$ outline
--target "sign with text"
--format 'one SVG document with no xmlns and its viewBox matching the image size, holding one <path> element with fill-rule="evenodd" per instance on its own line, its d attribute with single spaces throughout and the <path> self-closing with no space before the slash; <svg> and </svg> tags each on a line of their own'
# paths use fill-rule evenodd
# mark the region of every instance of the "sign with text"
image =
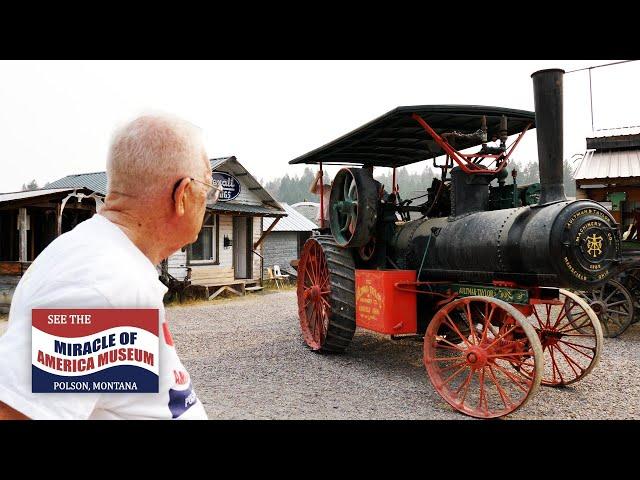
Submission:
<svg viewBox="0 0 640 480">
<path fill-rule="evenodd" d="M 218 200 L 223 202 L 233 200 L 240 194 L 241 188 L 240 183 L 236 177 L 225 172 L 220 172 L 214 171 L 212 174 L 212 183 L 215 185 L 221 185 L 223 189 L 219 196 Z"/>
<path fill-rule="evenodd" d="M 158 393 L 159 357 L 159 309 L 32 309 L 32 393 L 124 393 Z"/>
</svg>

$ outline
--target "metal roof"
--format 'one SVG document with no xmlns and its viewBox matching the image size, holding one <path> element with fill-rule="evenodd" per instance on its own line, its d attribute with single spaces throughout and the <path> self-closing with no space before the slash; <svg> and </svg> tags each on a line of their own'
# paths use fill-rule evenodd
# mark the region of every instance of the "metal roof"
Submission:
<svg viewBox="0 0 640 480">
<path fill-rule="evenodd" d="M 67 176 L 50 183 L 47 187 L 52 188 L 73 188 L 84 187 L 106 196 L 107 188 L 107 180 L 105 172 L 91 172 L 93 173 L 76 174 Z"/>
<path fill-rule="evenodd" d="M 227 171 L 237 177 L 241 177 L 248 188 L 261 200 L 263 204 L 275 210 L 280 216 L 285 214 L 280 205 L 248 171 L 243 165 L 238 162 L 235 156 L 230 157 L 227 157 L 211 160 L 212 170 L 220 169 L 224 167 L 223 171 Z M 218 202 L 217 205 L 224 202 Z"/>
<path fill-rule="evenodd" d="M 317 226 L 316 221 L 320 206 L 320 204 L 316 202 L 299 202 L 290 206 L 293 208 L 299 213 L 312 222 Z"/>
<path fill-rule="evenodd" d="M 107 181 L 106 172 L 94 172 L 90 173 L 78 174 L 69 175 L 50 183 L 47 187 L 51 188 L 80 187 L 85 187 L 90 189 L 103 195 L 106 195 L 107 191 Z M 228 160 L 236 157 L 221 157 L 219 158 L 211 159 L 212 170 L 226 162 Z"/>
<path fill-rule="evenodd" d="M 270 232 L 289 232 L 310 231 L 318 227 L 312 222 L 294 208 L 286 203 L 281 202 L 280 205 L 282 205 L 287 214 L 287 216 L 280 219 L 278 223 L 274 227 Z M 270 225 L 276 220 L 274 219 L 264 219 L 263 224 L 263 230 L 267 230 Z"/>
<path fill-rule="evenodd" d="M 586 138 L 586 148 L 589 150 L 594 149 L 598 151 L 603 150 L 640 149 L 640 134 L 627 134 L 621 135 L 615 134 L 617 135 L 612 135 L 597 137 L 590 137 Z"/>
<path fill-rule="evenodd" d="M 226 170 L 238 177 L 241 177 L 249 189 L 261 200 L 265 207 L 256 206 L 252 206 L 253 210 L 245 208 L 242 204 L 232 202 L 220 202 L 208 207 L 213 210 L 220 211 L 244 213 L 254 213 L 260 215 L 272 215 L 281 216 L 285 213 L 278 203 L 237 160 L 235 156 L 230 156 L 226 157 L 221 157 L 210 160 L 212 171 L 224 166 Z M 49 188 L 54 187 L 58 188 L 67 187 L 85 187 L 96 192 L 106 195 L 107 187 L 107 179 L 106 172 L 95 172 L 83 174 L 69 175 L 53 182 L 48 185 Z"/>
<path fill-rule="evenodd" d="M 42 189 L 5 193 L 0 193 L 0 203 L 5 202 L 25 199 L 28 198 L 43 196 L 59 193 L 66 192 L 75 190 L 72 188 L 48 188 L 46 189 Z"/>
<path fill-rule="evenodd" d="M 584 155 L 577 168 L 574 175 L 575 180 L 640 177 L 640 150 L 616 150 L 606 151 L 588 150 Z"/>
<path fill-rule="evenodd" d="M 211 159 L 210 158 L 210 162 L 212 170 L 214 170 L 219 166 L 223 164 L 229 160 L 232 159 L 236 160 L 236 156 L 230 156 L 228 157 L 222 157 Z"/>
<path fill-rule="evenodd" d="M 255 205 L 251 205 L 228 202 L 217 202 L 216 204 L 208 205 L 207 209 L 221 213 L 246 213 L 258 216 L 273 216 L 271 217 L 285 216 L 286 214 L 284 210 L 278 210 L 274 208 Z"/>
<path fill-rule="evenodd" d="M 640 134 L 640 126 L 631 126 L 629 127 L 623 127 L 608 129 L 597 130 L 593 132 L 592 138 L 598 138 L 614 136 L 623 136 Z"/>
<path fill-rule="evenodd" d="M 433 139 L 412 117 L 413 112 L 419 115 L 439 134 L 454 130 L 470 133 L 480 129 L 482 116 L 486 116 L 489 139 L 498 132 L 501 118 L 504 114 L 508 120 L 507 126 L 509 135 L 520 133 L 530 124 L 533 129 L 535 125 L 535 112 L 497 107 L 468 105 L 425 105 L 423 106 L 401 106 L 375 119 L 345 135 L 323 146 L 290 161 L 290 164 L 314 164 L 320 162 L 326 163 L 357 164 L 391 167 L 397 167 L 440 156 L 443 152 Z M 459 150 L 481 145 L 478 140 L 460 139 L 455 146 Z"/>
</svg>

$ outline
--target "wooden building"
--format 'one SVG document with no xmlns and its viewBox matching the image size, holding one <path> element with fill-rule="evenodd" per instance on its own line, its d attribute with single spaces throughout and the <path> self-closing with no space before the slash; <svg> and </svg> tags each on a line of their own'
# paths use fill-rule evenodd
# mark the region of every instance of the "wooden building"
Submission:
<svg viewBox="0 0 640 480">
<path fill-rule="evenodd" d="M 265 236 L 262 227 L 262 217 L 273 217 L 277 219 L 286 215 L 285 211 L 244 167 L 237 160 L 235 156 L 211 159 L 213 182 L 222 184 L 223 192 L 216 204 L 208 205 L 202 229 L 196 242 L 171 255 L 166 261 L 168 275 L 177 282 L 189 282 L 193 286 L 202 288 L 211 299 L 226 290 L 243 295 L 246 289 L 260 288 L 262 281 L 262 243 Z M 9 267 L 18 272 L 16 279 L 28 264 L 55 236 L 36 235 L 33 242 L 25 246 L 30 253 L 18 258 L 18 241 L 9 233 L 15 230 L 20 202 L 27 198 L 36 203 L 29 191 L 6 195 L 4 204 L 0 194 L 0 206 L 13 207 L 12 213 L 0 218 L 0 232 L 4 232 L 0 249 L 8 259 L 25 262 Z M 106 195 L 107 180 L 105 171 L 67 176 L 49 184 L 48 194 L 41 194 L 41 198 L 50 202 L 49 209 L 55 214 L 55 204 L 71 192 L 91 194 L 99 198 Z M 86 209 L 86 203 L 81 207 L 85 213 L 65 220 L 73 213 L 77 202 L 70 202 L 64 210 L 62 232 L 72 228 L 76 223 L 90 217 L 97 209 Z M 40 216 L 30 217 L 35 229 L 52 229 Z M 35 203 L 26 213 L 36 208 Z M 160 275 L 162 266 L 158 266 Z"/>
<path fill-rule="evenodd" d="M 42 250 L 58 236 L 72 229 L 79 223 L 91 217 L 102 204 L 102 196 L 87 188 L 64 187 L 62 188 L 48 188 L 28 191 L 5 193 L 0 194 L 0 312 L 8 311 L 13 292 L 23 273 Z"/>
<path fill-rule="evenodd" d="M 297 272 L 291 268 L 291 261 L 299 259 L 302 248 L 307 239 L 312 235 L 312 230 L 317 228 L 316 224 L 311 221 L 296 209 L 289 205 L 281 202 L 282 206 L 287 213 L 287 216 L 278 222 L 264 241 L 263 255 L 264 259 L 263 266 L 265 275 L 268 268 L 272 268 L 276 265 L 280 266 L 282 271 L 287 273 L 294 274 Z M 265 218 L 263 228 L 269 228 L 275 220 Z"/>
<path fill-rule="evenodd" d="M 576 199 L 588 198 L 602 203 L 609 209 L 616 220 L 620 225 L 622 232 L 626 232 L 629 228 L 640 216 L 640 130 L 623 129 L 609 131 L 606 136 L 591 137 L 586 139 L 587 149 L 574 174 L 576 185 Z"/>
<path fill-rule="evenodd" d="M 287 215 L 282 207 L 234 157 L 226 157 L 212 160 L 213 182 L 223 184 L 224 191 L 216 204 L 208 206 L 203 227 L 196 242 L 170 256 L 168 260 L 168 273 L 179 281 L 189 278 L 192 285 L 199 285 L 205 288 L 210 299 L 226 290 L 241 295 L 247 289 L 259 288 L 262 284 L 263 256 L 263 241 L 269 231 L 263 231 L 263 217 L 271 217 L 277 220 Z"/>
</svg>

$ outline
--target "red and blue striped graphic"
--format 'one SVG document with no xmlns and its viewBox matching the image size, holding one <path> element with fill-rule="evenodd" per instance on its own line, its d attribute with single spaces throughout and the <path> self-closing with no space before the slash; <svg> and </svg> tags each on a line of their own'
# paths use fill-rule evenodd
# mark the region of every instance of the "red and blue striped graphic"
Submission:
<svg viewBox="0 0 640 480">
<path fill-rule="evenodd" d="M 158 393 L 159 355 L 158 331 L 159 319 L 158 309 L 32 309 L 32 392 L 37 393 L 87 393 L 91 392 L 110 393 Z"/>
</svg>

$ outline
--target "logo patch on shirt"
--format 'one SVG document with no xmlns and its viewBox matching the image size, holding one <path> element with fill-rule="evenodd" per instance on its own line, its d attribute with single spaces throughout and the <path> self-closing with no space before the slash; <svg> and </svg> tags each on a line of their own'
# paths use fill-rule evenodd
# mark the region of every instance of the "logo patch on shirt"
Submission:
<svg viewBox="0 0 640 480">
<path fill-rule="evenodd" d="M 183 414 L 197 402 L 197 397 L 192 387 L 192 383 L 189 383 L 188 387 L 183 390 L 169 389 L 169 401 L 168 405 L 173 419 L 177 418 Z"/>
<path fill-rule="evenodd" d="M 159 309 L 32 309 L 32 393 L 72 393 L 89 392 L 112 393 L 159 393 L 159 329 Z"/>
</svg>

